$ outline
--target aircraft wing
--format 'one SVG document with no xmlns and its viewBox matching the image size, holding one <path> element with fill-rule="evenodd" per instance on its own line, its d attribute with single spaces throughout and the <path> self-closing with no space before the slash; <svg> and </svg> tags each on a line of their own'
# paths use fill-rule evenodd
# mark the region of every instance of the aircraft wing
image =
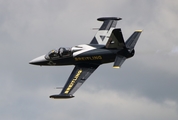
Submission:
<svg viewBox="0 0 178 120">
<path fill-rule="evenodd" d="M 78 89 L 86 80 L 97 68 L 100 65 L 93 65 L 89 64 L 91 65 L 76 65 L 68 79 L 65 85 L 60 94 L 56 95 L 51 95 L 50 98 L 58 99 L 65 98 L 70 98 L 74 97 L 73 95 Z"/>
<path fill-rule="evenodd" d="M 106 43 L 107 42 L 112 30 L 116 27 L 118 19 L 119 20 L 121 20 L 121 18 L 113 17 L 103 17 L 96 19 L 99 21 L 103 21 L 103 24 L 102 25 L 94 37 L 90 43 L 91 44 L 101 44 L 105 45 Z"/>
</svg>

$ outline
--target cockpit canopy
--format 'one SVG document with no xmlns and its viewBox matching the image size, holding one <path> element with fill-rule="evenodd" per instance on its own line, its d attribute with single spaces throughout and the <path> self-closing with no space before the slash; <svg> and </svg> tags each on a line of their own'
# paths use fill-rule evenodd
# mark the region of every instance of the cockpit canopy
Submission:
<svg viewBox="0 0 178 120">
<path fill-rule="evenodd" d="M 61 47 L 57 50 L 55 50 L 55 49 L 50 51 L 45 57 L 47 60 L 53 59 L 51 60 L 56 59 L 67 57 L 70 57 L 72 54 L 71 48 L 67 48 Z"/>
</svg>

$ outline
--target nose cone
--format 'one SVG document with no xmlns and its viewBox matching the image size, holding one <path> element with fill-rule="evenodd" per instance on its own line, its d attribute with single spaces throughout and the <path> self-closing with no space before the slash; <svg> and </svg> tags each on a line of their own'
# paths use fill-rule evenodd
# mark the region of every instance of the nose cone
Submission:
<svg viewBox="0 0 178 120">
<path fill-rule="evenodd" d="M 45 55 L 43 55 L 41 56 L 36 58 L 30 61 L 29 64 L 38 65 L 46 65 L 48 61 L 45 59 Z"/>
</svg>

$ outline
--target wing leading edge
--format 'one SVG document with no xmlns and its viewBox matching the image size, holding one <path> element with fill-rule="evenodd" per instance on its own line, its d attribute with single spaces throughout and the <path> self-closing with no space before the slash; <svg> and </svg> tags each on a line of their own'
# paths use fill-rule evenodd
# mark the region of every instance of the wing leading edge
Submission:
<svg viewBox="0 0 178 120">
<path fill-rule="evenodd" d="M 58 99 L 65 98 L 70 98 L 74 97 L 73 95 L 78 89 L 86 80 L 97 68 L 100 65 L 76 65 L 73 70 L 66 83 L 63 89 L 60 94 L 56 95 L 51 95 L 50 98 Z"/>
</svg>

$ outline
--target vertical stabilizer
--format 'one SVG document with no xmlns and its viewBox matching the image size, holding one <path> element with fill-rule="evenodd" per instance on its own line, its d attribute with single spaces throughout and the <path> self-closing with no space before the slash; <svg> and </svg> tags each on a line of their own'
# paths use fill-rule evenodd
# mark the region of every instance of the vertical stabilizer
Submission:
<svg viewBox="0 0 178 120">
<path fill-rule="evenodd" d="M 121 55 L 118 54 L 118 56 L 117 54 L 114 62 L 113 68 L 120 68 L 124 61 L 128 58 L 132 57 L 134 54 L 135 53 L 134 48 L 142 31 L 143 30 L 136 30 L 129 38 L 126 42 L 125 44 L 122 44 L 125 45 L 125 49 L 124 46 L 123 46 L 124 50 L 123 48 L 123 54 Z M 121 37 L 117 37 L 118 40 L 122 41 L 124 40 L 121 40 Z M 122 48 L 120 44 L 119 46 Z M 120 34 L 119 36 L 121 36 Z"/>
<path fill-rule="evenodd" d="M 107 40 L 106 48 L 112 48 L 121 49 L 125 48 L 125 44 L 121 29 L 114 29 L 111 34 L 108 41 Z"/>
</svg>

